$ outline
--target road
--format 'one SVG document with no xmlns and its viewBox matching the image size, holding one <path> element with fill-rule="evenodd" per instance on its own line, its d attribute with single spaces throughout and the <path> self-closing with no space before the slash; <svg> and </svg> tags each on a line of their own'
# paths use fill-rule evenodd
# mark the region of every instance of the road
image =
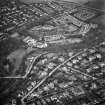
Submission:
<svg viewBox="0 0 105 105">
<path fill-rule="evenodd" d="M 19 0 L 22 2 L 30 4 L 30 3 L 34 3 L 44 1 L 53 1 L 51 0 Z M 68 1 L 72 2 L 81 3 L 83 4 L 89 1 L 93 1 L 91 0 L 65 0 L 63 1 Z M 57 0 L 55 0 L 55 1 L 56 1 Z M 61 0 L 59 0 L 59 1 L 60 1 Z"/>
</svg>

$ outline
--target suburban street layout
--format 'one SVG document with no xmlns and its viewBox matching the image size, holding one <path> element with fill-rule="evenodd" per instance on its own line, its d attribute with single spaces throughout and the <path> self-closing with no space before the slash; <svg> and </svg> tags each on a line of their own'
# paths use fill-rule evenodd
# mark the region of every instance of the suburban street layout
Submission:
<svg viewBox="0 0 105 105">
<path fill-rule="evenodd" d="M 65 0 L 53 0 L 46 2 L 28 3 L 30 2 L 24 3 L 17 0 L 1 0 L 0 3 L 0 105 L 104 105 L 105 103 L 105 34 L 105 23 L 104 21 L 105 17 L 105 13 L 104 9 L 99 7 L 95 6 L 96 0 L 85 2 L 77 2 L 77 0 Z"/>
</svg>

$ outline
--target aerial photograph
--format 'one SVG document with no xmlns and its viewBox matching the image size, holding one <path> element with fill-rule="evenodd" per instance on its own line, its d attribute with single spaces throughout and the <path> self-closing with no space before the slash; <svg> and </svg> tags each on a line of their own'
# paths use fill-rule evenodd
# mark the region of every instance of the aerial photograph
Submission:
<svg viewBox="0 0 105 105">
<path fill-rule="evenodd" d="M 105 105 L 105 0 L 0 0 L 0 105 Z"/>
</svg>

